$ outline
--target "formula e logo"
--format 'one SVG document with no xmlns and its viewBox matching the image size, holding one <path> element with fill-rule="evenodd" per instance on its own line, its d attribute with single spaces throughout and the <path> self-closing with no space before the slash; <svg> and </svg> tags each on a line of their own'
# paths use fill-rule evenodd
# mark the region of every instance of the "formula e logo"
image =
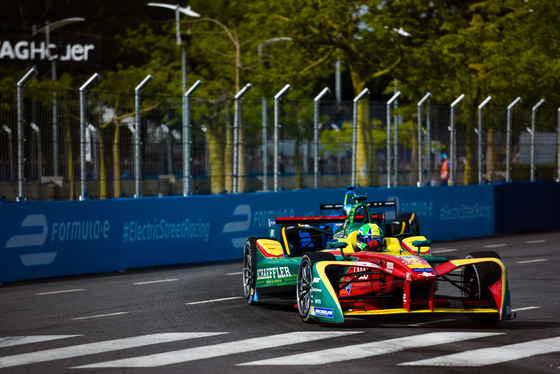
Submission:
<svg viewBox="0 0 560 374">
<path fill-rule="evenodd" d="M 238 205 L 234 211 L 233 216 L 241 216 L 242 220 L 231 222 L 226 223 L 223 228 L 222 233 L 230 233 L 245 232 L 249 229 L 251 221 L 251 209 L 249 205 L 243 204 L 245 205 Z M 247 234 L 242 237 L 236 238 L 232 238 L 231 241 L 234 247 L 241 248 L 244 246 L 246 239 Z"/>
<path fill-rule="evenodd" d="M 25 217 L 20 227 L 26 231 L 32 231 L 32 233 L 21 235 L 15 235 L 9 238 L 4 248 L 17 248 L 26 247 L 41 246 L 46 242 L 48 231 L 48 226 L 46 217 L 40 213 L 35 215 L 29 215 Z M 58 252 L 43 252 L 43 253 L 21 254 L 20 258 L 24 265 L 29 266 L 50 264 L 55 258 Z"/>
</svg>

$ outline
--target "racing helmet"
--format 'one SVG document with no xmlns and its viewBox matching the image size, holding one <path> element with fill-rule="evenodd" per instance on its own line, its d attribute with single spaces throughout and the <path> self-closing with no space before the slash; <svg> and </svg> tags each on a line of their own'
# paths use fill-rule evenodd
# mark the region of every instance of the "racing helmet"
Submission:
<svg viewBox="0 0 560 374">
<path fill-rule="evenodd" d="M 361 251 L 382 251 L 383 247 L 383 233 L 377 224 L 369 223 L 361 226 L 358 231 L 357 236 L 356 250 Z"/>
</svg>

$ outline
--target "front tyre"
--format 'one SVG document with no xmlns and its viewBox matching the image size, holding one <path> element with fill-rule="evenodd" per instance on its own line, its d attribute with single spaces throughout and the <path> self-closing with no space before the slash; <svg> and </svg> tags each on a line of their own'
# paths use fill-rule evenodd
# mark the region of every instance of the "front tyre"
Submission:
<svg viewBox="0 0 560 374">
<path fill-rule="evenodd" d="M 256 304 L 257 300 L 256 293 L 256 283 L 257 253 L 256 242 L 258 238 L 252 237 L 246 240 L 244 248 L 243 265 L 243 288 L 244 296 L 248 304 Z"/>
<path fill-rule="evenodd" d="M 463 297 L 472 300 L 490 300 L 491 307 L 496 307 L 492 294 L 489 287 L 500 279 L 502 270 L 496 263 L 481 263 L 479 264 L 471 265 L 464 267 L 462 276 L 464 287 Z M 500 322 L 498 314 L 476 314 L 468 316 L 471 322 L 479 324 L 494 324 Z M 482 251 L 470 253 L 465 258 L 487 258 L 487 257 L 500 259 L 500 257 L 496 252 L 490 251 Z"/>
<path fill-rule="evenodd" d="M 297 296 L 297 306 L 300 315 L 304 323 L 310 323 L 314 322 L 311 318 L 311 305 L 313 294 L 313 266 L 316 262 L 323 261 L 330 261 L 336 259 L 331 253 L 323 253 L 319 252 L 317 253 L 310 253 L 304 256 L 301 261 L 298 269 L 297 282 L 297 288 L 296 292 Z"/>
</svg>

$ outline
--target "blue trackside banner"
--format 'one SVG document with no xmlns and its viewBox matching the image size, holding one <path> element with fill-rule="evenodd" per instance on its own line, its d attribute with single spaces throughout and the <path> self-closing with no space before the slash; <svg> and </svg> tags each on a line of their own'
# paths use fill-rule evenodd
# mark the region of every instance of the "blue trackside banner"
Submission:
<svg viewBox="0 0 560 374">
<path fill-rule="evenodd" d="M 343 202 L 346 189 L 329 189 L 221 195 L 73 201 L 17 202 L 0 202 L 0 282 L 114 271 L 126 269 L 165 265 L 210 262 L 240 259 L 246 238 L 250 236 L 268 236 L 268 220 L 270 213 L 279 216 L 313 216 L 321 214 L 319 204 Z M 495 210 L 496 198 L 500 207 L 509 206 L 502 196 L 517 196 L 518 187 L 486 185 L 450 187 L 356 188 L 356 194 L 367 195 L 369 201 L 397 200 L 398 213 L 413 211 L 419 216 L 421 234 L 435 241 L 488 236 L 495 235 L 495 221 L 500 227 L 500 232 L 507 232 L 508 220 Z M 558 193 L 559 189 L 554 182 L 543 190 Z M 555 212 L 559 212 L 558 198 L 554 198 Z M 538 182 L 522 188 L 537 188 Z M 558 216 L 547 221 L 558 223 Z"/>
</svg>

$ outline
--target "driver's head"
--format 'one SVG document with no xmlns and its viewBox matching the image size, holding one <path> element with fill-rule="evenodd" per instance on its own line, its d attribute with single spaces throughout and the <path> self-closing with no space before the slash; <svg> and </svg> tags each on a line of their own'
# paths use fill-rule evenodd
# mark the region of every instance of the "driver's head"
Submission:
<svg viewBox="0 0 560 374">
<path fill-rule="evenodd" d="M 369 223 L 361 226 L 358 231 L 357 238 L 357 249 L 361 251 L 381 251 L 383 247 L 383 233 L 377 224 Z"/>
</svg>

